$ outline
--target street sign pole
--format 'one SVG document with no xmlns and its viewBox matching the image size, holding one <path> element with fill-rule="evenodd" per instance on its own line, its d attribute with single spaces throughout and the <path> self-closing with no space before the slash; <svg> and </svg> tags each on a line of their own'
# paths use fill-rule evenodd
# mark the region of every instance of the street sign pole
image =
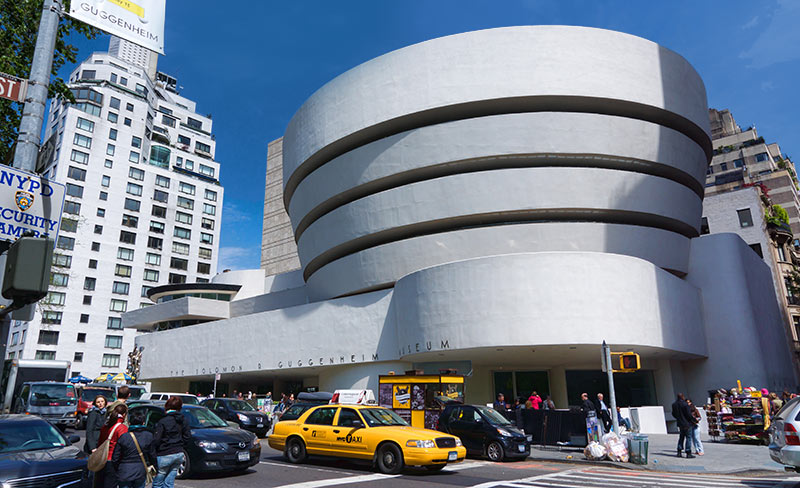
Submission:
<svg viewBox="0 0 800 488">
<path fill-rule="evenodd" d="M 616 403 L 614 382 L 613 375 L 613 365 L 611 361 L 611 351 L 609 346 L 603 340 L 602 348 L 607 372 L 609 387 L 609 397 L 613 429 L 615 433 L 619 434 L 619 427 L 618 416 L 616 408 Z"/>
<path fill-rule="evenodd" d="M 25 101 L 13 163 L 13 167 L 27 171 L 34 172 L 37 159 L 47 97 L 59 21 L 59 13 L 60 9 L 55 0 L 44 0 L 41 18 L 28 82 L 27 97 Z"/>
<path fill-rule="evenodd" d="M 213 395 L 215 398 L 217 397 L 216 392 L 217 381 L 220 379 L 220 375 L 218 372 L 215 376 L 213 390 Z"/>
</svg>

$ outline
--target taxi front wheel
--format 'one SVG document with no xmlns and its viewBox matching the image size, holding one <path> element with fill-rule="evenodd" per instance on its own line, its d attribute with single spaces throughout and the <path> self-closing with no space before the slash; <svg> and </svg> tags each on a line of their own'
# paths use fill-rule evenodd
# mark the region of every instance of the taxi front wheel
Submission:
<svg viewBox="0 0 800 488">
<path fill-rule="evenodd" d="M 296 437 L 292 437 L 287 443 L 286 450 L 286 455 L 289 461 L 296 464 L 304 462 L 307 458 L 307 454 L 305 446 L 302 440 Z"/>
<path fill-rule="evenodd" d="M 396 444 L 387 443 L 380 447 L 377 457 L 377 464 L 380 471 L 385 474 L 399 474 L 402 470 L 404 466 L 404 462 L 401 450 Z"/>
</svg>

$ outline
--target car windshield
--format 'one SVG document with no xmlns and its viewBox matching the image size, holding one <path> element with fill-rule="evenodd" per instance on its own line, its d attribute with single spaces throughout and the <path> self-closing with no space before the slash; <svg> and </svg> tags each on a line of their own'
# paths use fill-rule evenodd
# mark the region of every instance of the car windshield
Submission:
<svg viewBox="0 0 800 488">
<path fill-rule="evenodd" d="M 129 386 L 129 400 L 134 400 L 139 399 L 143 396 L 142 395 L 147 391 L 142 387 Z"/>
<path fill-rule="evenodd" d="M 511 422 L 494 409 L 487 407 L 479 406 L 475 407 L 478 411 L 492 423 L 502 425 L 506 425 L 511 424 Z"/>
<path fill-rule="evenodd" d="M 393 411 L 388 409 L 380 408 L 368 408 L 366 409 L 361 409 L 360 412 L 363 416 L 365 420 L 370 427 L 399 425 L 404 426 L 410 425 L 406 421 Z"/>
<path fill-rule="evenodd" d="M 116 397 L 115 393 L 109 389 L 84 388 L 81 394 L 81 399 L 86 402 L 93 402 L 95 398 L 99 395 L 101 395 L 105 397 L 108 403 L 115 401 Z"/>
<path fill-rule="evenodd" d="M 57 384 L 35 384 L 31 386 L 31 404 L 37 406 L 48 406 L 52 404 L 61 404 L 68 405 L 76 400 L 75 389 L 73 385 Z"/>
<path fill-rule="evenodd" d="M 47 449 L 63 447 L 67 445 L 66 439 L 59 433 L 55 427 L 44 421 L 27 421 L 13 422 L 12 421 L 0 423 L 0 453 L 6 453 Z"/>
<path fill-rule="evenodd" d="M 240 400 L 232 400 L 228 402 L 228 404 L 232 410 L 239 411 L 255 411 L 255 409 L 248 403 L 244 401 Z"/>
<path fill-rule="evenodd" d="M 173 395 L 179 397 L 182 401 L 184 405 L 199 405 L 199 401 L 198 401 L 197 397 L 196 397 L 192 395 Z"/>
<path fill-rule="evenodd" d="M 229 425 L 209 410 L 203 407 L 204 408 L 192 408 L 182 409 L 181 413 L 188 422 L 190 428 L 205 428 L 226 427 Z"/>
</svg>

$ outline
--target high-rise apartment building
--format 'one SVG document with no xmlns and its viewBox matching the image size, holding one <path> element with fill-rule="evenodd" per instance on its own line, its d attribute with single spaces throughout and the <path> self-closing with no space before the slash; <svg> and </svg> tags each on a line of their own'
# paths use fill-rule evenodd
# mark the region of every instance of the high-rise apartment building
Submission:
<svg viewBox="0 0 800 488">
<path fill-rule="evenodd" d="M 135 331 L 122 328 L 121 313 L 150 305 L 149 288 L 167 283 L 208 282 L 217 267 L 223 191 L 219 181 L 219 163 L 214 159 L 215 147 L 211 118 L 197 114 L 196 103 L 176 93 L 176 80 L 159 72 L 153 80 L 147 72 L 151 59 L 133 59 L 134 50 L 123 41 L 113 40 L 111 51 L 126 54 L 94 53 L 77 67 L 68 78 L 76 103 L 51 100 L 45 139 L 53 137 L 56 147 L 53 159 L 42 169 L 44 175 L 67 186 L 63 220 L 53 262 L 50 292 L 39 304 L 33 321 L 12 323 L 7 357 L 71 360 L 73 372 L 93 378 L 101 373 L 125 371 L 127 354 L 134 346 Z"/>
<path fill-rule="evenodd" d="M 284 205 L 283 182 L 283 137 L 268 143 L 268 149 L 262 236 L 261 261 L 261 268 L 265 269 L 268 276 L 279 274 L 298 269 L 301 267 L 291 222 Z"/>
</svg>

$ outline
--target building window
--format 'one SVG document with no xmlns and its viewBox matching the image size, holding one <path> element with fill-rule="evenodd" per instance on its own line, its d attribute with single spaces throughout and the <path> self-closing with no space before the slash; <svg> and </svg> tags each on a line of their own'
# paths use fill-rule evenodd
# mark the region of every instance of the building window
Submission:
<svg viewBox="0 0 800 488">
<path fill-rule="evenodd" d="M 170 273 L 169 276 L 169 283 L 172 284 L 181 284 L 186 282 L 186 276 L 184 275 L 174 273 Z"/>
<path fill-rule="evenodd" d="M 83 300 L 83 305 L 91 305 L 92 301 L 92 296 L 90 295 L 84 295 Z"/>
<path fill-rule="evenodd" d="M 193 210 L 194 205 L 194 201 L 188 198 L 183 197 L 179 196 L 178 199 L 177 203 L 178 207 L 185 208 L 191 210 Z"/>
<path fill-rule="evenodd" d="M 80 181 L 85 181 L 86 171 L 82 169 L 73 166 L 69 166 L 67 174 L 68 178 L 74 179 Z"/>
<path fill-rule="evenodd" d="M 58 236 L 57 247 L 65 250 L 72 250 L 74 247 L 75 239 L 70 237 L 62 236 Z"/>
<path fill-rule="evenodd" d="M 128 80 L 126 77 L 120 77 L 120 84 L 124 86 L 127 86 Z"/>
<path fill-rule="evenodd" d="M 92 277 L 85 277 L 83 289 L 89 291 L 94 291 L 96 287 L 96 278 Z"/>
<path fill-rule="evenodd" d="M 150 224 L 150 231 L 156 233 L 163 234 L 165 230 L 165 224 L 161 222 L 155 221 L 151 221 Z"/>
<path fill-rule="evenodd" d="M 153 288 L 149 286 L 142 286 L 141 293 L 141 297 L 148 298 L 149 290 Z"/>
<path fill-rule="evenodd" d="M 42 301 L 43 303 L 53 305 L 63 306 L 65 303 L 66 294 L 61 292 L 50 291 L 45 297 Z"/>
<path fill-rule="evenodd" d="M 159 271 L 156 270 L 146 269 L 144 271 L 143 279 L 146 281 L 157 282 L 159 278 Z"/>
<path fill-rule="evenodd" d="M 109 139 L 112 140 L 116 140 L 117 138 L 118 131 L 115 129 L 111 128 L 110 130 L 109 128 Z"/>
<path fill-rule="evenodd" d="M 134 151 L 130 151 L 129 157 L 129 161 L 133 163 L 138 163 L 140 155 L 139 152 Z"/>
<path fill-rule="evenodd" d="M 125 209 L 133 211 L 139 211 L 141 205 L 139 201 L 127 198 L 125 200 L 124 207 Z"/>
<path fill-rule="evenodd" d="M 702 217 L 700 233 L 701 235 L 705 235 L 710 233 L 708 221 L 707 217 Z"/>
<path fill-rule="evenodd" d="M 201 233 L 201 242 L 205 244 L 213 244 L 213 235 L 211 234 L 205 233 Z"/>
<path fill-rule="evenodd" d="M 210 272 L 210 264 L 208 263 L 198 262 L 197 265 L 197 272 L 203 274 L 209 274 Z"/>
<path fill-rule="evenodd" d="M 77 337 L 76 342 L 81 343 L 85 343 L 86 341 L 86 333 L 77 333 Z"/>
<path fill-rule="evenodd" d="M 767 153 L 765 152 L 764 152 L 757 154 L 755 157 L 757 162 L 763 162 L 768 160 L 769 158 Z"/>
<path fill-rule="evenodd" d="M 74 134 L 73 144 L 90 150 L 92 139 L 89 137 L 79 133 Z"/>
<path fill-rule="evenodd" d="M 104 217 L 105 215 L 105 209 L 101 208 L 98 208 L 96 214 L 99 217 Z"/>
<path fill-rule="evenodd" d="M 167 209 L 164 207 L 153 205 L 151 214 L 153 215 L 151 216 L 162 218 L 166 218 L 167 213 Z"/>
<path fill-rule="evenodd" d="M 131 275 L 132 270 L 131 266 L 119 264 L 116 264 L 115 269 L 115 274 L 116 276 L 125 277 L 130 277 Z"/>
<path fill-rule="evenodd" d="M 185 164 L 185 168 L 188 170 L 193 170 L 193 167 L 194 163 L 192 160 L 186 159 Z"/>
<path fill-rule="evenodd" d="M 188 269 L 188 260 L 183 259 L 174 257 L 172 257 L 170 261 L 170 266 L 171 268 L 180 270 L 184 270 L 184 271 Z"/>
<path fill-rule="evenodd" d="M 141 138 L 136 136 L 132 136 L 132 144 L 131 142 L 132 147 L 137 148 L 141 148 L 142 140 Z"/>
<path fill-rule="evenodd" d="M 105 348 L 120 349 L 122 348 L 122 343 L 123 337 L 114 335 L 106 335 L 105 340 Z"/>
<path fill-rule="evenodd" d="M 217 193 L 214 191 L 206 189 L 205 192 L 205 199 L 212 201 L 216 201 L 217 199 Z"/>
<path fill-rule="evenodd" d="M 107 325 L 107 329 L 120 330 L 123 328 L 121 318 L 117 317 L 109 317 L 108 320 Z"/>
<path fill-rule="evenodd" d="M 134 109 L 134 105 L 131 103 L 127 103 L 126 106 L 126 110 L 129 111 L 133 111 Z"/>
<path fill-rule="evenodd" d="M 129 126 L 133 125 L 132 124 L 132 120 L 129 118 L 125 117 L 124 120 L 124 125 Z"/>
<path fill-rule="evenodd" d="M 107 115 L 107 120 L 113 123 L 117 123 L 118 121 L 118 114 L 113 112 L 111 112 L 109 111 Z"/>
<path fill-rule="evenodd" d="M 778 256 L 780 261 L 786 262 L 787 261 L 784 248 L 782 245 L 778 245 L 777 248 Z"/>
<path fill-rule="evenodd" d="M 81 314 L 80 317 L 79 322 L 82 323 L 88 323 L 89 321 L 89 314 Z"/>
<path fill-rule="evenodd" d="M 733 161 L 733 163 L 735 168 L 742 168 L 744 165 L 744 163 L 743 159 L 737 159 Z"/>
<path fill-rule="evenodd" d="M 176 221 L 187 225 L 191 225 L 193 220 L 193 215 L 178 211 L 175 218 Z"/>
<path fill-rule="evenodd" d="M 91 250 L 95 252 L 99 252 L 100 250 L 100 243 L 98 242 L 92 242 L 91 245 Z"/>
<path fill-rule="evenodd" d="M 38 344 L 49 345 L 57 345 L 58 343 L 59 331 L 39 330 Z"/>
<path fill-rule="evenodd" d="M 160 266 L 161 262 L 161 256 L 158 254 L 151 253 L 147 253 L 146 256 L 146 261 L 145 259 L 146 264 L 157 266 Z"/>
<path fill-rule="evenodd" d="M 162 187 L 165 188 L 169 188 L 170 184 L 170 178 L 164 176 L 158 175 L 157 174 L 155 182 L 156 186 Z"/>
<path fill-rule="evenodd" d="M 212 249 L 206 248 L 201 248 L 203 247 L 199 248 L 199 257 L 205 259 L 211 259 L 212 257 Z"/>
<path fill-rule="evenodd" d="M 204 203 L 203 206 L 203 213 L 206 214 L 211 215 L 215 215 L 216 209 L 215 205 Z"/>
<path fill-rule="evenodd" d="M 747 209 L 743 209 L 737 210 L 737 212 L 740 224 L 740 227 L 744 228 L 745 227 L 749 227 L 753 226 L 753 222 L 751 213 L 749 208 Z"/>
<path fill-rule="evenodd" d="M 42 312 L 42 317 L 41 322 L 44 324 L 53 324 L 57 325 L 61 324 L 62 320 L 62 312 L 47 310 Z"/>
<path fill-rule="evenodd" d="M 61 227 L 61 231 L 72 232 L 76 232 L 78 225 L 78 221 L 73 219 L 62 218 Z"/>
<path fill-rule="evenodd" d="M 728 163 L 721 163 L 720 166 L 721 171 L 726 171 L 728 169 L 727 164 Z"/>
<path fill-rule="evenodd" d="M 110 102 L 109 104 L 111 108 L 118 109 L 120 108 L 120 99 L 114 97 L 110 97 Z"/>
<path fill-rule="evenodd" d="M 37 350 L 35 354 L 35 359 L 40 360 L 55 360 L 55 354 L 57 354 L 53 351 L 45 351 Z"/>
<path fill-rule="evenodd" d="M 195 193 L 195 186 L 184 182 L 180 182 L 179 187 L 179 191 L 190 195 L 194 195 Z"/>
<path fill-rule="evenodd" d="M 68 286 L 69 275 L 62 273 L 51 273 L 51 277 L 50 284 L 54 286 L 61 286 L 63 287 Z"/>
<path fill-rule="evenodd" d="M 211 146 L 207 144 L 196 141 L 195 143 L 195 147 L 198 152 L 209 154 L 211 153 Z"/>
<path fill-rule="evenodd" d="M 141 196 L 142 194 L 142 186 L 134 183 L 133 183 L 128 182 L 127 185 L 126 191 L 130 194 L 136 196 Z"/>
<path fill-rule="evenodd" d="M 191 230 L 189 229 L 179 227 L 175 227 L 174 230 L 174 236 L 179 238 L 186 239 L 191 239 Z"/>
<path fill-rule="evenodd" d="M 214 221 L 213 219 L 205 218 L 206 217 L 202 218 L 201 224 L 202 228 L 210 230 L 214 230 Z"/>
<path fill-rule="evenodd" d="M 12 346 L 14 346 L 18 344 L 19 336 L 19 332 L 15 332 L 12 334 L 12 338 L 11 341 L 9 345 Z"/>
<path fill-rule="evenodd" d="M 168 193 L 163 191 L 158 190 L 154 190 L 153 200 L 160 202 L 165 203 L 169 202 L 168 201 Z"/>
<path fill-rule="evenodd" d="M 760 244 L 758 243 L 754 243 L 756 244 L 749 244 L 749 246 L 759 257 L 763 259 L 763 252 Z"/>
<path fill-rule="evenodd" d="M 175 123 L 175 119 L 166 115 L 162 115 L 162 122 L 163 124 L 174 128 L 176 124 Z"/>
<path fill-rule="evenodd" d="M 113 161 L 109 159 L 106 159 L 104 163 L 104 167 L 109 168 L 113 168 Z"/>
<path fill-rule="evenodd" d="M 110 304 L 109 310 L 113 312 L 118 312 L 122 313 L 126 312 L 127 308 L 127 303 L 125 300 L 111 299 Z"/>
<path fill-rule="evenodd" d="M 104 367 L 115 368 L 119 367 L 120 359 L 120 355 L 114 354 L 103 354 L 101 366 Z"/>
<path fill-rule="evenodd" d="M 64 212 L 67 213 L 77 215 L 81 214 L 80 213 L 80 209 L 81 205 L 77 202 L 65 201 L 64 204 Z"/>
<path fill-rule="evenodd" d="M 197 120 L 190 117 L 188 117 L 187 120 L 187 125 L 191 128 L 198 130 L 202 130 L 202 122 Z"/>
<path fill-rule="evenodd" d="M 81 186 L 70 183 L 66 183 L 66 191 L 67 195 L 78 198 L 82 198 L 83 194 L 83 187 Z"/>
<path fill-rule="evenodd" d="M 173 252 L 177 254 L 185 255 L 189 255 L 190 250 L 190 246 L 187 244 L 185 244 L 177 242 L 173 242 L 172 249 Z"/>
<path fill-rule="evenodd" d="M 106 201 L 108 198 L 108 193 L 104 191 L 101 191 L 99 194 L 99 199 L 102 201 Z"/>
<path fill-rule="evenodd" d="M 152 249 L 154 249 L 161 250 L 163 246 L 163 239 L 154 237 L 149 237 L 148 240 L 148 247 Z"/>
<path fill-rule="evenodd" d="M 52 265 L 58 267 L 71 268 L 71 263 L 72 257 L 68 255 L 60 254 L 53 254 L 53 260 Z"/>
<path fill-rule="evenodd" d="M 134 250 L 132 249 L 127 248 L 119 247 L 118 250 L 117 258 L 121 260 L 128 261 L 132 261 L 134 258 Z"/>
<path fill-rule="evenodd" d="M 94 122 L 88 120 L 78 116 L 76 126 L 79 129 L 84 130 L 88 132 L 93 132 L 94 128 Z"/>
<path fill-rule="evenodd" d="M 90 259 L 89 261 L 88 268 L 91 269 L 97 269 L 97 260 L 95 259 Z"/>
<path fill-rule="evenodd" d="M 178 143 L 186 146 L 190 146 L 191 144 L 191 139 L 183 135 L 178 134 Z"/>
<path fill-rule="evenodd" d="M 106 154 L 109 156 L 114 156 L 115 152 L 115 145 L 111 144 L 108 144 L 107 147 Z"/>
<path fill-rule="evenodd" d="M 110 186 L 110 180 L 112 178 L 108 175 L 103 175 L 101 179 L 101 186 L 107 188 Z"/>
<path fill-rule="evenodd" d="M 138 168 L 135 168 L 131 167 L 130 169 L 129 167 L 129 177 L 132 179 L 141 181 L 144 180 L 145 175 L 144 171 Z"/>
<path fill-rule="evenodd" d="M 95 79 L 96 77 L 96 70 L 83 70 L 81 75 L 81 79 Z"/>
<path fill-rule="evenodd" d="M 215 172 L 214 168 L 208 166 L 203 164 L 199 164 L 199 170 L 200 174 L 211 177 L 214 177 L 215 173 Z"/>
<path fill-rule="evenodd" d="M 123 214 L 122 219 L 122 225 L 127 227 L 136 228 L 138 227 L 138 217 L 133 216 L 125 214 Z"/>
<path fill-rule="evenodd" d="M 83 358 L 83 352 L 75 352 L 74 355 L 73 362 L 82 362 Z"/>
</svg>

